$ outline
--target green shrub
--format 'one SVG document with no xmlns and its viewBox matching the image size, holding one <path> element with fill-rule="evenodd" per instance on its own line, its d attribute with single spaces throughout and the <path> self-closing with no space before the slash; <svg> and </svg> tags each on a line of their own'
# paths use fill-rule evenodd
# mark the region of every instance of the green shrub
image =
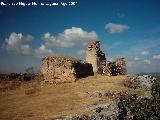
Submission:
<svg viewBox="0 0 160 120">
<path fill-rule="evenodd" d="M 152 87 L 151 93 L 152 97 L 150 99 L 148 98 L 141 98 L 136 95 L 129 95 L 126 104 L 125 102 L 125 106 L 129 109 L 131 113 L 134 117 L 135 120 L 159 120 L 160 118 L 160 83 L 159 81 L 155 81 L 155 82 Z"/>
</svg>

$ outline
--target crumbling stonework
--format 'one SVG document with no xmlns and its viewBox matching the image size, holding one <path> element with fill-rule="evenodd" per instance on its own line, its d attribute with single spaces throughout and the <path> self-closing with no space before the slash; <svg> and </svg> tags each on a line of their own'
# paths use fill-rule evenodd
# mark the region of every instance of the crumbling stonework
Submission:
<svg viewBox="0 0 160 120">
<path fill-rule="evenodd" d="M 127 73 L 126 68 L 125 59 L 123 58 L 119 58 L 113 61 L 110 61 L 106 60 L 105 55 L 101 50 L 100 47 L 100 42 L 98 41 L 92 41 L 92 42 L 88 44 L 86 51 L 86 60 L 87 62 L 92 64 L 94 73 L 102 74 L 110 76 L 121 75 L 125 75 Z"/>
<path fill-rule="evenodd" d="M 124 58 L 119 58 L 117 59 L 116 60 L 111 62 L 112 61 L 107 61 L 106 65 L 103 69 L 103 73 L 101 73 L 109 76 L 124 75 L 127 73 L 126 68 L 126 66 Z"/>
<path fill-rule="evenodd" d="M 122 75 L 126 74 L 126 69 L 125 62 L 124 58 L 119 58 L 114 61 L 107 61 L 105 57 L 105 54 L 101 51 L 100 46 L 100 42 L 98 41 L 94 41 L 90 43 L 89 43 L 86 50 L 86 61 L 88 62 L 85 62 L 79 59 L 71 57 L 72 56 L 50 56 L 43 58 L 42 63 L 42 74 L 44 77 L 45 81 L 47 81 L 51 83 L 57 83 L 70 82 L 74 81 L 78 78 L 85 77 L 90 75 L 94 75 L 94 73 L 97 73 L 110 76 L 118 75 Z"/>
<path fill-rule="evenodd" d="M 96 73 L 98 70 L 98 68 L 103 60 L 106 60 L 105 55 L 101 50 L 100 47 L 100 42 L 98 41 L 92 41 L 94 42 L 90 42 L 87 47 L 86 52 L 86 60 L 87 62 L 92 64 L 93 68 L 93 71 Z"/>
<path fill-rule="evenodd" d="M 116 71 L 116 75 L 123 75 L 127 74 L 126 66 L 125 59 L 126 58 L 119 58 L 115 60 Z"/>
<path fill-rule="evenodd" d="M 83 77 L 94 74 L 93 71 L 92 65 L 90 64 L 75 58 L 68 56 L 49 56 L 44 58 L 43 57 L 42 64 L 42 73 L 44 77 L 45 81 L 47 81 L 51 83 L 57 83 L 70 82 L 74 81 L 78 78 Z"/>
</svg>

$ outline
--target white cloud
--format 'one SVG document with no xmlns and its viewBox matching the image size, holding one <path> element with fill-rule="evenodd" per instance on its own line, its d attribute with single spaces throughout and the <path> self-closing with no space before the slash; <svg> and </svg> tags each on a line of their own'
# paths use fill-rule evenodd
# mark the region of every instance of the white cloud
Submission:
<svg viewBox="0 0 160 120">
<path fill-rule="evenodd" d="M 138 61 L 142 59 L 136 56 L 134 59 L 136 61 Z"/>
<path fill-rule="evenodd" d="M 109 50 L 116 49 L 114 48 L 119 48 L 121 44 L 121 41 L 116 41 L 118 42 L 115 42 L 111 44 L 105 44 L 105 43 L 101 45 L 103 49 L 104 50 L 108 51 Z"/>
<path fill-rule="evenodd" d="M 150 54 L 149 51 L 142 51 L 141 54 L 145 56 L 146 56 Z"/>
<path fill-rule="evenodd" d="M 137 66 L 141 66 L 142 65 L 142 61 L 137 57 L 134 58 L 134 57 L 130 58 L 126 58 L 126 62 L 128 67 L 132 67 L 135 66 L 133 67 Z M 137 59 L 138 59 L 138 60 L 137 61 Z"/>
<path fill-rule="evenodd" d="M 32 56 L 41 57 L 48 55 L 54 54 L 53 49 L 66 48 L 71 48 L 79 45 L 83 46 L 87 44 L 90 41 L 94 40 L 98 40 L 98 36 L 97 36 L 96 32 L 93 31 L 89 32 L 85 31 L 81 28 L 72 27 L 71 29 L 67 29 L 55 36 L 52 35 L 48 32 L 43 35 L 43 42 L 41 46 L 37 48 L 32 48 L 29 43 L 34 39 L 33 36 L 29 35 L 24 36 L 22 33 L 18 33 L 12 32 L 8 38 L 6 38 L 6 39 L 2 46 L 7 52 L 18 55 L 28 55 Z M 85 51 L 81 50 L 77 52 L 80 55 L 84 54 L 84 52 Z"/>
<path fill-rule="evenodd" d="M 20 50 L 22 51 L 19 51 L 21 55 L 31 55 L 32 53 L 32 48 L 28 45 L 21 45 Z"/>
<path fill-rule="evenodd" d="M 134 67 L 138 68 L 143 67 L 147 65 L 151 65 L 151 61 L 147 59 L 143 60 L 139 58 L 137 59 L 139 60 L 132 59 L 134 60 L 127 60 L 127 67 Z"/>
<path fill-rule="evenodd" d="M 125 30 L 129 29 L 129 26 L 121 24 L 120 24 L 109 23 L 105 25 L 105 29 L 110 33 L 111 33 L 111 34 L 124 32 Z"/>
<path fill-rule="evenodd" d="M 85 50 L 82 49 L 82 50 L 77 51 L 77 54 L 80 55 L 85 55 Z"/>
<path fill-rule="evenodd" d="M 127 61 L 127 66 L 130 67 L 137 65 L 135 61 Z"/>
<path fill-rule="evenodd" d="M 156 60 L 160 61 L 160 55 L 155 55 L 154 54 L 153 59 Z"/>
<path fill-rule="evenodd" d="M 107 57 L 107 60 L 110 61 L 114 61 L 114 58 L 110 57 Z"/>
<path fill-rule="evenodd" d="M 31 49 L 29 44 L 26 43 L 30 41 L 34 38 L 30 35 L 24 36 L 23 37 L 22 33 L 18 33 L 18 34 L 14 32 L 12 32 L 9 37 L 10 38 L 6 38 L 4 44 L 2 46 L 3 48 L 7 50 L 7 51 L 15 54 L 26 55 L 31 55 L 32 53 L 32 49 Z"/>
<path fill-rule="evenodd" d="M 56 36 L 51 35 L 49 32 L 45 33 L 43 37 L 44 41 L 45 41 L 45 45 L 48 47 L 58 47 L 67 48 L 71 48 L 76 46 L 76 44 L 83 44 L 81 45 L 85 44 L 90 41 L 94 40 L 98 40 L 98 36 L 97 36 L 96 32 L 93 31 L 89 32 L 83 30 L 82 28 L 73 27 L 70 29 L 63 30 L 65 31 L 62 33 L 60 33 Z"/>
<path fill-rule="evenodd" d="M 128 58 L 127 61 L 127 66 L 130 67 L 134 66 L 135 67 L 139 67 L 142 66 L 140 67 L 145 66 L 151 64 L 151 61 L 147 59 L 143 60 L 143 59 L 136 56 L 132 58 Z"/>
<path fill-rule="evenodd" d="M 28 34 L 25 36 L 23 36 L 26 42 L 29 42 L 33 40 L 34 38 L 32 35 Z"/>
<path fill-rule="evenodd" d="M 147 65 L 151 64 L 150 60 L 144 60 L 144 64 L 149 64 Z"/>
<path fill-rule="evenodd" d="M 47 49 L 45 45 L 42 44 L 39 48 L 35 49 L 34 54 L 34 56 L 41 58 L 47 55 L 49 55 L 53 54 L 53 51 L 51 49 Z"/>
</svg>

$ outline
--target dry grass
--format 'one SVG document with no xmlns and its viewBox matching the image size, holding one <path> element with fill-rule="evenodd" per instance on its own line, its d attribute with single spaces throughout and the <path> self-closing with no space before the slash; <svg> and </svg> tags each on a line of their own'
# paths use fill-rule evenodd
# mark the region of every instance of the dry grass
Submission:
<svg viewBox="0 0 160 120">
<path fill-rule="evenodd" d="M 87 112 L 86 108 L 90 107 L 90 106 L 98 104 L 107 100 L 107 99 L 95 97 L 96 98 L 90 98 L 88 94 L 98 91 L 123 92 L 140 92 L 140 94 L 144 93 L 144 92 L 140 90 L 138 91 L 134 91 L 124 86 L 123 83 L 126 78 L 126 76 L 109 77 L 105 76 L 97 75 L 98 76 L 94 76 L 81 79 L 73 83 L 68 83 L 56 85 L 52 85 L 46 84 L 42 86 L 37 82 L 31 83 L 27 83 L 27 84 L 22 86 L 22 87 L 15 90 L 10 90 L 5 93 L 2 94 L 1 92 L 0 96 L 0 119 L 5 120 L 39 120 L 43 119 L 42 120 L 46 117 L 51 117 L 59 115 L 65 115 L 78 114 L 86 110 Z M 26 89 L 27 91 L 30 87 L 31 90 L 31 94 L 26 94 Z M 33 89 L 34 92 L 32 92 Z"/>
</svg>

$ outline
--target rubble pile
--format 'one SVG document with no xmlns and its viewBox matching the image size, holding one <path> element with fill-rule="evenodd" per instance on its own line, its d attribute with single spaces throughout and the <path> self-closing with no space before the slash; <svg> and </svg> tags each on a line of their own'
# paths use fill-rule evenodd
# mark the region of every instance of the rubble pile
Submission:
<svg viewBox="0 0 160 120">
<path fill-rule="evenodd" d="M 113 73 L 112 71 L 113 75 L 125 75 L 127 73 L 126 68 L 125 59 L 123 58 L 119 58 L 115 60 L 114 63 L 114 68 L 113 71 L 114 69 Z"/>
</svg>

